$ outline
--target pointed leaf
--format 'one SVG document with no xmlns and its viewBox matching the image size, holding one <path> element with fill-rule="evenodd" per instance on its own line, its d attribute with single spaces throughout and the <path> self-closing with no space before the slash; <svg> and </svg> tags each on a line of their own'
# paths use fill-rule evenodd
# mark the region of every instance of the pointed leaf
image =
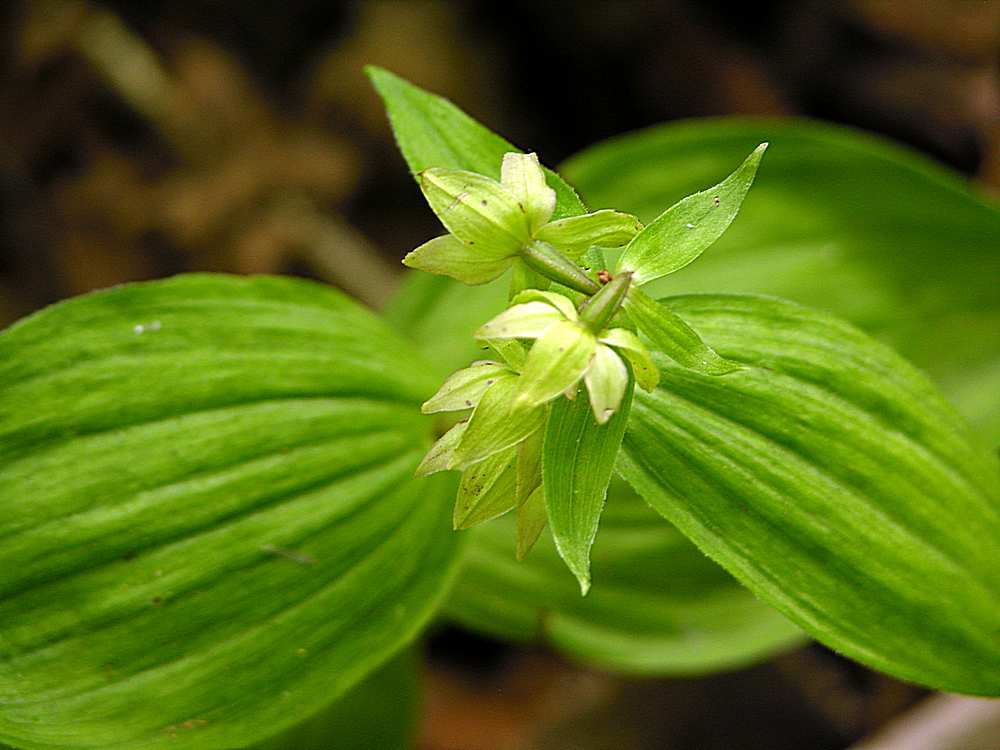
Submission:
<svg viewBox="0 0 1000 750">
<path fill-rule="evenodd" d="M 515 305 L 481 326 L 476 332 L 475 337 L 482 340 L 497 340 L 522 338 L 529 339 L 539 338 L 554 325 L 564 320 L 564 315 L 547 302 L 533 301 Z"/>
<path fill-rule="evenodd" d="M 1000 693 L 1000 477 L 995 457 L 975 445 L 962 422 L 922 375 L 891 351 L 845 323 L 795 304 L 767 298 L 705 295 L 668 300 L 669 308 L 691 320 L 722 352 L 748 364 L 725 379 L 704 376 L 660 358 L 662 384 L 653 394 L 637 393 L 619 468 L 644 497 L 706 552 L 759 595 L 825 644 L 879 670 L 940 689 L 990 695 Z"/>
<path fill-rule="evenodd" d="M 500 276 L 511 265 L 511 260 L 504 254 L 492 257 L 481 248 L 464 243 L 452 235 L 446 235 L 430 240 L 404 256 L 403 263 L 408 267 L 433 274 L 449 276 L 466 284 L 477 285 L 486 283 Z"/>
<path fill-rule="evenodd" d="M 473 172 L 440 168 L 432 168 L 418 174 L 421 189 L 429 205 L 445 227 L 472 251 L 478 251 L 491 261 L 513 258 L 530 239 L 530 233 L 525 215 L 519 208 L 516 200 L 499 183 Z"/>
<path fill-rule="evenodd" d="M 287 279 L 201 275 L 115 288 L 50 307 L 0 333 L 0 655 L 0 741 L 27 748 L 241 748 L 299 722 L 360 681 L 421 630 L 455 571 L 456 542 L 447 531 L 451 480 L 411 480 L 427 435 L 418 404 L 434 386 L 408 344 L 343 295 L 312 283 Z"/>
<path fill-rule="evenodd" d="M 618 408 L 625 393 L 628 382 L 628 371 L 622 359 L 609 347 L 599 344 L 596 349 L 593 361 L 584 378 L 595 418 L 600 425 L 606 423 Z"/>
<path fill-rule="evenodd" d="M 472 415 L 469 425 L 455 454 L 456 467 L 463 468 L 516 445 L 541 427 L 544 421 L 544 409 L 514 409 L 514 395 L 517 391 L 519 376 L 506 376 L 500 378 L 483 396 Z"/>
<path fill-rule="evenodd" d="M 618 262 L 618 270 L 632 271 L 636 285 L 642 285 L 678 270 L 694 260 L 720 237 L 734 220 L 755 176 L 767 143 L 762 143 L 751 153 L 736 171 L 716 186 L 687 197 L 667 210 L 651 223 L 629 243 Z"/>
<path fill-rule="evenodd" d="M 501 183 L 514 197 L 522 208 L 528 219 L 529 229 L 532 234 L 548 221 L 552 215 L 556 204 L 556 192 L 546 185 L 546 179 L 536 154 L 523 154 L 515 152 L 507 152 L 503 158 L 501 168 Z"/>
<path fill-rule="evenodd" d="M 566 255 L 578 262 L 582 261 L 588 250 L 594 246 L 614 248 L 627 244 L 644 228 L 641 222 L 634 216 L 620 212 L 606 209 L 585 215 L 569 217 L 545 225 L 536 234 L 537 239 L 550 243 Z"/>
<path fill-rule="evenodd" d="M 453 524 L 456 530 L 465 529 L 492 519 L 507 512 L 516 506 L 516 449 L 509 448 L 467 468 L 463 473 L 459 487 L 454 509 Z"/>
<path fill-rule="evenodd" d="M 494 362 L 483 361 L 474 363 L 469 367 L 458 371 L 448 378 L 435 395 L 422 405 L 422 412 L 426 414 L 470 409 L 477 405 L 480 399 L 487 389 L 495 383 L 498 378 L 512 375 L 511 370 L 504 365 Z"/>
<path fill-rule="evenodd" d="M 597 345 L 595 338 L 576 323 L 562 320 L 550 327 L 531 349 L 518 383 L 516 403 L 519 408 L 536 407 L 549 401 L 575 386 L 589 366 Z"/>
<path fill-rule="evenodd" d="M 439 472 L 453 469 L 456 463 L 454 453 L 460 443 L 468 424 L 467 420 L 454 425 L 437 440 L 423 458 L 414 473 L 419 477 L 427 476 Z"/>
<path fill-rule="evenodd" d="M 548 519 L 543 490 L 542 486 L 537 486 L 523 502 L 517 507 L 516 520 L 516 557 L 518 561 L 523 561 L 534 546 L 545 527 Z"/>
<path fill-rule="evenodd" d="M 426 91 L 381 68 L 370 66 L 365 70 L 385 103 L 398 145 L 412 172 L 417 173 L 430 167 L 443 167 L 468 170 L 496 179 L 500 178 L 501 163 L 505 153 L 520 150 L 472 119 L 450 102 Z M 545 168 L 547 183 L 556 191 L 557 199 L 554 218 L 586 213 L 586 209 L 572 188 L 554 172 Z"/>
<path fill-rule="evenodd" d="M 606 330 L 601 336 L 599 341 L 614 348 L 627 358 L 631 366 L 638 385 L 645 390 L 649 391 L 656 387 L 659 380 L 659 371 L 652 359 L 648 350 L 634 333 L 626 329 L 620 328 Z"/>
<path fill-rule="evenodd" d="M 678 363 L 690 369 L 712 375 L 722 375 L 739 370 L 740 364 L 727 360 L 719 355 L 681 318 L 634 286 L 626 299 L 624 308 L 642 335 L 649 343 L 649 350 L 662 352 Z"/>
<path fill-rule="evenodd" d="M 588 402 L 581 397 L 572 401 L 561 399 L 553 404 L 545 431 L 542 465 L 545 504 L 555 543 L 560 555 L 579 582 L 582 594 L 586 594 L 590 587 L 590 549 L 595 539 L 609 484 L 629 417 L 632 387 L 620 407 L 606 424 L 596 425 Z"/>
</svg>

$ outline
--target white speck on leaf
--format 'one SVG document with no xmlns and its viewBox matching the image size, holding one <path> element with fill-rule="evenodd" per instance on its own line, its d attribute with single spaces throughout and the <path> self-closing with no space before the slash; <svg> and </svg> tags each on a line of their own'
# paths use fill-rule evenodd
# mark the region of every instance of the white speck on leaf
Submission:
<svg viewBox="0 0 1000 750">
<path fill-rule="evenodd" d="M 687 223 L 686 226 L 686 228 L 691 229 L 695 228 L 695 225 L 692 223 Z"/>
</svg>

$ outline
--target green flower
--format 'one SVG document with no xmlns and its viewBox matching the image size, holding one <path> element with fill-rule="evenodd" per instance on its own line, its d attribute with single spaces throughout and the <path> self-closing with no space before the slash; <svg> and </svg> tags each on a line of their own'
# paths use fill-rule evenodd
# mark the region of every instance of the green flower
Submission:
<svg viewBox="0 0 1000 750">
<path fill-rule="evenodd" d="M 602 424 L 608 421 L 620 405 L 628 384 L 627 360 L 631 365 L 638 384 L 647 391 L 654 388 L 659 378 L 658 371 L 645 347 L 634 333 L 624 328 L 605 329 L 604 325 L 616 312 L 628 288 L 628 277 L 624 274 L 621 283 L 612 282 L 590 300 L 581 315 L 566 297 L 550 292 L 530 290 L 515 297 L 513 306 L 483 325 L 475 334 L 477 338 L 487 340 L 534 340 L 514 387 L 514 411 L 535 409 L 562 394 L 574 398 L 581 379 L 586 386 L 596 421 Z M 593 309 L 600 308 L 602 314 L 594 316 Z M 605 299 L 610 299 L 612 304 L 603 306 Z"/>
<path fill-rule="evenodd" d="M 634 216 L 610 210 L 550 222 L 556 203 L 556 194 L 547 184 L 536 154 L 511 153 L 504 154 L 499 182 L 479 174 L 455 169 L 431 168 L 418 173 L 419 184 L 426 199 L 449 233 L 431 240 L 408 254 L 402 262 L 409 267 L 451 277 L 468 284 L 482 284 L 497 278 L 521 257 L 529 247 L 534 247 L 533 256 L 545 253 L 545 248 L 555 247 L 571 260 L 578 261 L 591 246 L 619 247 L 628 243 L 643 227 Z"/>
</svg>

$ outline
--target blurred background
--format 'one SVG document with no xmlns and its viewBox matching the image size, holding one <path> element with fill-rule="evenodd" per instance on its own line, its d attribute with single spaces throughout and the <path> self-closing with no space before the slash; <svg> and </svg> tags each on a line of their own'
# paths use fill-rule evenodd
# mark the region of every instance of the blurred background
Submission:
<svg viewBox="0 0 1000 750">
<path fill-rule="evenodd" d="M 228 0 L 113 2 L 27 0 L 2 4 L 3 59 L 0 77 L 0 322 L 6 324 L 50 302 L 112 284 L 198 270 L 297 274 L 329 282 L 380 310 L 400 281 L 402 255 L 439 231 L 395 149 L 381 105 L 361 71 L 364 64 L 376 63 L 450 99 L 491 128 L 554 165 L 597 140 L 660 122 L 709 115 L 807 116 L 872 131 L 911 146 L 968 177 L 988 192 L 1000 192 L 1000 2 L 979 0 L 867 0 L 740 3 L 686 0 L 651 2 L 319 2 L 247 3 Z M 635 680 L 573 665 L 543 649 L 509 645 L 453 627 L 440 626 L 423 646 L 416 733 L 421 750 L 812 748 L 845 748 L 924 699 L 925 692 L 870 671 L 817 646 L 798 648 L 763 665 L 704 678 Z M 384 701 L 403 700 L 386 687 Z"/>
</svg>

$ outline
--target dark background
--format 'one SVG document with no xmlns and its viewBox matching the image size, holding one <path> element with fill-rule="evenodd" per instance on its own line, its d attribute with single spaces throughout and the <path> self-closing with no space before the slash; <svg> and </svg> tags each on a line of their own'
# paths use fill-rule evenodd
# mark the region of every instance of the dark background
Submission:
<svg viewBox="0 0 1000 750">
<path fill-rule="evenodd" d="M 1000 2 L 971 0 L 744 2 L 357 2 L 82 2 L 38 0 L 3 4 L 0 78 L 0 322 L 6 323 L 58 299 L 116 283 L 192 270 L 293 273 L 326 280 L 379 308 L 398 281 L 400 256 L 437 231 L 395 150 L 380 104 L 360 71 L 365 63 L 378 63 L 455 102 L 550 165 L 608 136 L 678 118 L 723 115 L 809 116 L 866 129 L 911 145 L 995 191 L 1000 190 Z M 631 681 L 574 667 L 544 652 L 512 648 L 454 630 L 438 630 L 429 643 L 421 746 L 424 750 L 536 748 L 654 748 L 698 750 L 753 748 L 843 748 L 919 699 L 923 693 L 811 646 L 754 669 L 698 680 Z"/>
</svg>

